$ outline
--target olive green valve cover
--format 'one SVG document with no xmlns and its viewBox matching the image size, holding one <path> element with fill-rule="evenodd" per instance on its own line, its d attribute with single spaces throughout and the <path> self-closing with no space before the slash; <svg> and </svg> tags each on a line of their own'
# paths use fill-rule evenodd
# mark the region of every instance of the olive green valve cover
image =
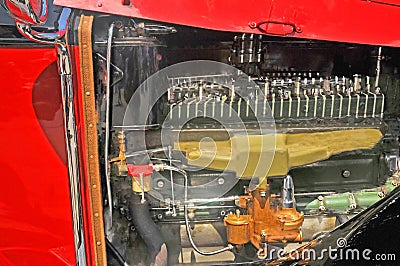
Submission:
<svg viewBox="0 0 400 266">
<path fill-rule="evenodd" d="M 184 152 L 190 165 L 198 166 L 213 169 L 235 171 L 237 176 L 243 178 L 258 177 L 265 182 L 267 177 L 286 175 L 292 167 L 305 165 L 322 160 L 328 159 L 332 155 L 348 151 L 373 148 L 383 136 L 379 129 L 371 128 L 360 129 L 340 130 L 319 132 L 303 133 L 286 133 L 259 135 L 236 135 L 225 141 L 213 141 L 208 138 L 204 141 L 188 141 L 175 143 L 175 149 Z"/>
</svg>

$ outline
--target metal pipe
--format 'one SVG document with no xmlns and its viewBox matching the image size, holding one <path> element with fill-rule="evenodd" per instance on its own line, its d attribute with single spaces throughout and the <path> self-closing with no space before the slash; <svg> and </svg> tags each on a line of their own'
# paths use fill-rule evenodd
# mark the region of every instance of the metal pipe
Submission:
<svg viewBox="0 0 400 266">
<path fill-rule="evenodd" d="M 219 206 L 190 206 L 189 208 L 193 210 L 199 210 L 216 209 L 222 209 L 237 208 L 237 206 L 235 205 L 223 205 Z M 151 208 L 151 210 L 170 210 L 170 208 L 168 207 L 153 207 L 155 208 Z M 181 208 L 179 208 L 179 211 L 181 211 Z"/>
<path fill-rule="evenodd" d="M 184 205 L 185 204 L 202 203 L 219 202 L 223 202 L 239 200 L 240 198 L 240 196 L 229 196 L 227 197 L 216 198 L 204 199 L 193 199 L 185 201 Z"/>
<path fill-rule="evenodd" d="M 382 47 L 379 47 L 378 50 L 377 60 L 376 75 L 375 84 L 375 88 L 379 86 L 379 82 L 381 67 L 380 65 L 381 61 L 381 57 Z"/>
<path fill-rule="evenodd" d="M 110 86 L 111 87 L 115 85 L 122 80 L 124 76 L 124 72 L 114 64 L 112 63 L 109 64 L 116 69 L 120 75 L 120 78 L 114 81 Z M 101 59 L 106 61 L 107 60 L 104 56 L 99 53 L 96 53 L 97 56 Z"/>
<path fill-rule="evenodd" d="M 109 150 L 109 146 L 110 116 L 110 99 L 111 69 L 111 46 L 112 40 L 114 27 L 114 23 L 112 23 L 109 29 L 108 34 L 108 38 L 106 58 L 106 75 L 107 79 L 105 97 L 106 112 L 105 113 L 105 139 L 104 154 L 105 172 L 106 180 L 108 205 L 109 217 L 109 228 L 107 228 L 106 233 L 108 234 L 110 229 L 112 228 L 112 199 L 111 190 L 110 169 L 108 155 Z"/>
<path fill-rule="evenodd" d="M 130 154 L 128 154 L 124 157 L 128 158 L 142 155 L 147 154 L 150 152 L 154 153 L 159 152 L 167 151 L 167 148 L 155 148 L 157 149 L 152 149 L 140 151 L 134 152 Z"/>
<path fill-rule="evenodd" d="M 176 211 L 175 200 L 174 183 L 173 178 L 173 172 L 174 171 L 170 170 L 170 179 L 171 185 L 172 209 L 172 216 L 176 216 L 177 215 Z M 168 152 L 169 164 L 172 168 L 172 146 L 168 146 Z"/>
<path fill-rule="evenodd" d="M 188 238 L 191 245 L 194 250 L 198 253 L 202 255 L 207 256 L 218 254 L 227 251 L 234 249 L 232 245 L 228 244 L 228 246 L 221 249 L 209 252 L 205 252 L 200 250 L 195 244 L 191 234 L 190 229 L 188 214 L 188 207 L 186 203 L 184 206 L 184 212 L 185 226 Z M 164 170 L 170 170 L 175 171 L 181 174 L 184 178 L 184 202 L 187 202 L 188 192 L 188 177 L 186 172 L 185 171 L 175 167 L 167 166 L 168 165 L 164 166 Z"/>
</svg>

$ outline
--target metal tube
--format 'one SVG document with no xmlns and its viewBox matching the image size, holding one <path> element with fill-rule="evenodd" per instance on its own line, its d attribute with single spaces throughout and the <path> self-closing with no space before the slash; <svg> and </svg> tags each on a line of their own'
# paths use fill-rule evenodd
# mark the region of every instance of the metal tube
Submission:
<svg viewBox="0 0 400 266">
<path fill-rule="evenodd" d="M 152 149 L 140 151 L 134 152 L 130 154 L 128 154 L 124 157 L 128 158 L 142 155 L 147 154 L 151 152 L 152 153 L 167 151 L 167 148 L 154 148 L 156 149 Z"/>
<path fill-rule="evenodd" d="M 203 199 L 193 199 L 185 201 L 184 204 L 204 203 L 217 202 L 225 202 L 239 200 L 240 198 L 240 196 L 230 196 L 226 197 L 217 198 Z"/>
<path fill-rule="evenodd" d="M 173 172 L 174 171 L 170 170 L 170 179 L 171 185 L 172 209 L 172 216 L 176 216 L 177 215 L 176 211 L 175 202 L 174 182 L 173 181 Z M 172 147 L 170 146 L 168 146 L 168 150 L 169 164 L 172 168 Z"/>
<path fill-rule="evenodd" d="M 221 249 L 209 252 L 204 252 L 199 249 L 194 242 L 191 234 L 190 229 L 188 214 L 188 207 L 185 203 L 184 208 L 184 212 L 185 226 L 188 238 L 191 245 L 194 250 L 198 253 L 202 255 L 207 256 L 218 254 L 223 252 L 228 251 L 233 249 L 233 246 L 229 244 L 228 246 Z M 184 179 L 184 202 L 187 202 L 188 190 L 188 177 L 185 171 L 178 168 L 169 166 L 165 166 L 163 170 L 170 170 L 175 171 L 183 175 Z"/>
<path fill-rule="evenodd" d="M 122 80 L 124 76 L 124 72 L 122 70 L 112 63 L 110 65 L 116 69 L 119 73 L 121 76 L 110 85 L 111 87 L 113 86 Z M 106 60 L 106 58 L 99 53 L 96 53 L 97 56 L 103 60 L 107 61 Z"/>
<path fill-rule="evenodd" d="M 112 23 L 109 29 L 108 34 L 107 50 L 106 59 L 106 69 L 107 73 L 106 75 L 107 79 L 105 97 L 106 112 L 105 115 L 105 137 L 104 156 L 105 170 L 107 190 L 107 197 L 109 205 L 108 208 L 110 220 L 109 218 L 109 229 L 112 227 L 112 202 L 111 187 L 109 163 L 108 155 L 109 149 L 108 151 L 109 145 L 109 138 L 110 122 L 109 124 L 110 116 L 110 92 L 111 74 L 110 76 L 111 68 L 111 57 L 112 39 L 113 35 L 114 23 Z M 106 230 L 107 234 L 109 230 Z"/>
<path fill-rule="evenodd" d="M 375 88 L 379 86 L 379 81 L 381 68 L 380 65 L 381 61 L 381 57 L 382 47 L 379 47 L 378 50 L 377 60 L 376 75 L 375 84 Z"/>
</svg>

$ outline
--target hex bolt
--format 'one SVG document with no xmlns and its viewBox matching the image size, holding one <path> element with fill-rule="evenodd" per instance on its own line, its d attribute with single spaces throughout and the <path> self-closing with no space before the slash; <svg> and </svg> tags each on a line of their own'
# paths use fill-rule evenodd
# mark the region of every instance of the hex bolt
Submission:
<svg viewBox="0 0 400 266">
<path fill-rule="evenodd" d="M 349 170 L 345 170 L 342 172 L 342 176 L 345 178 L 346 178 L 350 177 L 351 173 Z"/>
<path fill-rule="evenodd" d="M 236 216 L 239 220 L 240 216 L 240 211 L 238 208 L 236 211 Z"/>
<path fill-rule="evenodd" d="M 157 182 L 157 187 L 162 188 L 164 187 L 164 181 L 160 180 L 158 181 Z"/>
<path fill-rule="evenodd" d="M 320 196 L 317 197 L 319 198 L 317 198 L 319 202 L 319 208 L 318 206 L 319 211 L 324 212 L 326 211 L 326 208 L 324 204 L 324 198 L 321 194 Z"/>
</svg>

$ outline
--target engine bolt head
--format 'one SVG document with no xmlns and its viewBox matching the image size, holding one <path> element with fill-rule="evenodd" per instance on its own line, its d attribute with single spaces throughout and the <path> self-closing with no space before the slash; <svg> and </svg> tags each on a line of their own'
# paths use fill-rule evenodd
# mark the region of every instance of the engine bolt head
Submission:
<svg viewBox="0 0 400 266">
<path fill-rule="evenodd" d="M 165 184 L 164 181 L 160 180 L 158 181 L 157 182 L 157 187 L 162 188 L 163 188 Z"/>
<path fill-rule="evenodd" d="M 195 214 L 194 210 L 190 210 L 188 214 L 188 218 L 190 219 L 194 219 L 195 218 Z"/>
<path fill-rule="evenodd" d="M 342 176 L 345 178 L 346 178 L 350 177 L 351 173 L 349 170 L 345 170 L 342 172 Z"/>
<path fill-rule="evenodd" d="M 217 180 L 217 181 L 219 185 L 223 185 L 225 181 L 224 178 L 223 179 L 222 177 Z"/>
</svg>

